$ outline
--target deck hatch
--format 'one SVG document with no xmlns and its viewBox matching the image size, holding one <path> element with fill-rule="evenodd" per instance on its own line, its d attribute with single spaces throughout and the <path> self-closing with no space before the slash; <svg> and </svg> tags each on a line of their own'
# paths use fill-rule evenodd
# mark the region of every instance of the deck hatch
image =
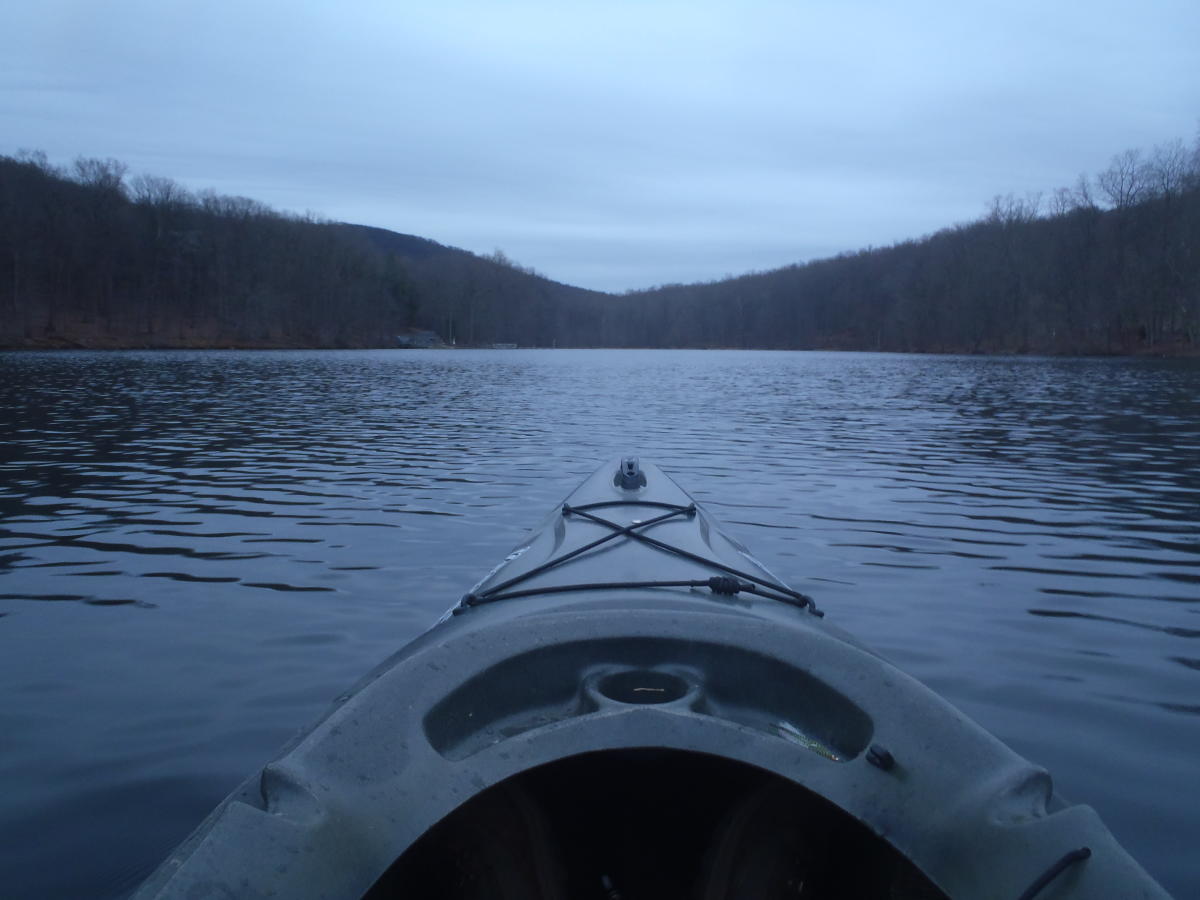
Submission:
<svg viewBox="0 0 1200 900">
<path fill-rule="evenodd" d="M 515 736 L 550 725 L 637 705 L 659 710 L 663 715 L 727 721 L 805 747 L 839 763 L 855 758 L 868 746 L 873 730 L 871 718 L 843 693 L 804 669 L 777 658 L 730 645 L 651 637 L 572 642 L 530 650 L 480 671 L 442 699 L 424 716 L 423 727 L 431 746 L 447 759 L 462 759 Z"/>
</svg>

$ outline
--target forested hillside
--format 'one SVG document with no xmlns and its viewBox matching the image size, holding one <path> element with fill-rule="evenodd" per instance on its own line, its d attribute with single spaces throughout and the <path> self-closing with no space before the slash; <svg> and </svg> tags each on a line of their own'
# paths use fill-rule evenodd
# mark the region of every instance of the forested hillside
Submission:
<svg viewBox="0 0 1200 900">
<path fill-rule="evenodd" d="M 0 347 L 395 347 L 398 333 L 423 327 L 464 343 L 516 342 L 548 345 L 560 334 L 586 334 L 591 327 L 573 328 L 570 300 L 590 293 L 543 279 L 516 266 L 499 254 L 481 257 L 414 236 L 282 215 L 249 198 L 190 193 L 170 179 L 152 176 L 126 177 L 126 167 L 117 160 L 80 158 L 69 172 L 53 167 L 39 154 L 0 158 Z"/>
<path fill-rule="evenodd" d="M 406 234 L 282 215 L 250 199 L 186 191 L 171 179 L 128 175 L 118 161 L 80 158 L 68 172 L 52 166 L 39 154 L 0 158 L 0 347 L 387 347 L 408 329 L 430 329 L 461 347 L 506 342 L 537 346 L 824 348 L 940 352 L 1194 354 L 1200 351 L 1200 148 L 1173 142 L 1144 155 L 1132 150 L 1117 156 L 1108 170 L 1048 197 L 998 197 L 983 218 L 917 240 L 713 283 L 669 286 L 612 296 L 555 283 L 497 253 L 483 257 Z"/>
<path fill-rule="evenodd" d="M 1146 155 L 1127 150 L 1093 180 L 1082 176 L 1075 187 L 1059 189 L 1050 197 L 996 197 L 984 218 L 917 240 L 710 284 L 669 286 L 624 297 L 626 320 L 606 334 L 606 342 L 629 345 L 847 349 L 936 352 L 1092 354 L 1133 353 L 1193 354 L 1200 351 L 1200 140 L 1193 149 L 1174 141 Z"/>
</svg>

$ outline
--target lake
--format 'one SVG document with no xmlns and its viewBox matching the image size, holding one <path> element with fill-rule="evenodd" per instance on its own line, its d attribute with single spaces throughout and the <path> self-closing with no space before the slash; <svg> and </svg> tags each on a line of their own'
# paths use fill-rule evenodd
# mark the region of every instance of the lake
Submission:
<svg viewBox="0 0 1200 900">
<path fill-rule="evenodd" d="M 1063 796 L 1094 805 L 1118 838 L 1176 897 L 1200 896 L 1193 850 L 1200 840 L 1200 400 L 1200 361 L 950 357 L 721 351 L 460 351 L 0 353 L 0 893 L 14 897 L 123 897 L 224 795 L 377 662 L 430 625 L 600 463 L 632 451 L 663 466 L 782 579 L 816 599 L 829 620 L 853 632 L 1052 774 Z"/>
</svg>

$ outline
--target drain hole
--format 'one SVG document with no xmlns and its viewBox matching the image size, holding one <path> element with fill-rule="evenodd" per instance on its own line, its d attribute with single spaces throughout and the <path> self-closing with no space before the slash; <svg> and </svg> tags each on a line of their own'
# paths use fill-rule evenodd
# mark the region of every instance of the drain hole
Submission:
<svg viewBox="0 0 1200 900">
<path fill-rule="evenodd" d="M 689 690 L 689 685 L 684 679 L 672 674 L 650 670 L 632 670 L 607 675 L 600 679 L 596 686 L 599 693 L 612 700 L 627 704 L 658 704 L 671 702 L 685 696 Z"/>
</svg>

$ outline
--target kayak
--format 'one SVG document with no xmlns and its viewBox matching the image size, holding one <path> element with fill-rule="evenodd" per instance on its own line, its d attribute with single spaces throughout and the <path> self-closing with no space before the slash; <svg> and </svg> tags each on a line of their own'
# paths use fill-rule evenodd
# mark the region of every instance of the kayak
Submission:
<svg viewBox="0 0 1200 900">
<path fill-rule="evenodd" d="M 811 598 L 783 584 L 655 465 L 629 457 L 599 469 L 440 620 L 337 700 L 321 721 L 232 793 L 139 888 L 137 898 L 278 897 L 415 897 L 637 900 L 641 898 L 1022 898 L 1167 897 L 1166 893 L 1117 842 L 1090 807 L 1068 803 L 1054 791 L 1050 777 L 827 619 Z"/>
</svg>

